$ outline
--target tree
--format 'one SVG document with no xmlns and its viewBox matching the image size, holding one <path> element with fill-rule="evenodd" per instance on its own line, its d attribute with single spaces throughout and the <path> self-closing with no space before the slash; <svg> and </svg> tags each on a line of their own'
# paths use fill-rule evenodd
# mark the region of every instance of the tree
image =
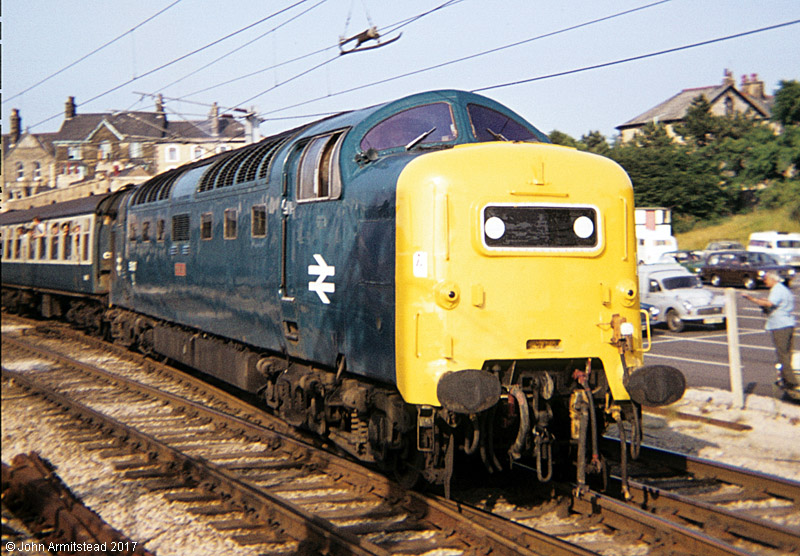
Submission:
<svg viewBox="0 0 800 556">
<path fill-rule="evenodd" d="M 685 115 L 683 122 L 675 126 L 675 132 L 681 136 L 688 142 L 692 142 L 698 146 L 705 146 L 717 136 L 719 130 L 716 124 L 716 119 L 711 112 L 711 105 L 703 94 L 693 100 Z"/>
<path fill-rule="evenodd" d="M 607 156 L 611 148 L 608 143 L 605 136 L 599 131 L 590 131 L 588 135 L 582 136 L 580 142 L 585 146 L 585 150 L 599 155 Z"/>
<path fill-rule="evenodd" d="M 554 130 L 549 133 L 549 137 L 552 143 L 559 145 L 567 146 L 575 148 L 578 148 L 578 142 L 568 134 L 562 132 L 557 130 Z"/>
<path fill-rule="evenodd" d="M 779 84 L 779 88 L 775 93 L 775 102 L 772 111 L 772 119 L 781 123 L 785 126 L 800 124 L 800 82 L 795 80 L 787 81 L 782 80 Z"/>
</svg>

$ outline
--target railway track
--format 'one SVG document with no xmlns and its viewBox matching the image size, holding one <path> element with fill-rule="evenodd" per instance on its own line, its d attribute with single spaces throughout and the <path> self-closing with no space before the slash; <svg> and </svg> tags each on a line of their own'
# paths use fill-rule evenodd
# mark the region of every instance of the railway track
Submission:
<svg viewBox="0 0 800 556">
<path fill-rule="evenodd" d="M 632 503 L 653 514 L 667 516 L 674 520 L 705 529 L 713 529 L 715 535 L 729 542 L 746 542 L 771 548 L 781 553 L 800 553 L 800 483 L 770 475 L 642 445 L 639 457 L 629 469 L 629 483 Z M 620 479 L 615 477 L 610 487 L 617 493 L 620 489 Z"/>
<path fill-rule="evenodd" d="M 278 432 L 292 430 L 270 416 L 198 380 L 124 350 L 115 350 L 113 355 L 90 355 L 93 349 L 109 351 L 108 343 L 88 349 L 82 341 L 69 350 L 83 359 L 108 360 L 117 372 L 149 383 L 153 396 L 180 391 L 157 402 L 167 411 L 166 423 L 149 418 L 127 419 L 139 433 L 171 449 L 148 447 L 149 454 L 163 451 L 167 469 L 192 470 L 188 474 L 165 475 L 163 462 L 131 458 L 132 468 L 126 470 L 129 477 L 141 476 L 170 496 L 187 504 L 202 504 L 222 513 L 221 499 L 243 508 L 251 518 L 245 529 L 235 531 L 242 541 L 253 543 L 264 539 L 266 524 L 252 523 L 254 502 L 229 486 L 213 486 L 214 495 L 192 490 L 203 484 L 214 484 L 209 478 L 198 479 L 197 461 L 216 463 L 217 476 L 233 474 L 246 484 L 245 494 L 267 489 L 278 502 L 297 507 L 313 521 L 327 524 L 315 542 L 329 543 L 338 526 L 343 526 L 341 538 L 367 542 L 366 553 L 421 553 L 434 547 L 459 553 L 570 554 L 637 554 L 645 546 L 648 553 L 723 554 L 780 554 L 797 552 L 798 532 L 791 526 L 757 517 L 759 532 L 741 535 L 741 515 L 738 522 L 722 511 L 698 520 L 699 505 L 689 500 L 681 511 L 660 503 L 676 497 L 650 482 L 638 490 L 639 475 L 631 475 L 634 498 L 629 504 L 592 491 L 574 501 L 567 490 L 557 500 L 543 506 L 540 495 L 533 493 L 527 499 L 521 491 L 513 503 L 497 504 L 497 497 L 465 494 L 460 502 L 406 492 L 383 477 L 337 457 L 330 460 L 312 447 Z M 215 430 L 236 431 L 253 442 L 283 450 L 283 457 L 270 452 L 270 462 L 254 460 L 255 455 L 234 436 L 215 437 Z M 74 334 L 58 328 L 42 328 L 30 338 L 4 339 L 4 361 L 11 345 L 27 339 L 39 344 L 57 344 L 62 334 Z M 56 390 L 70 383 L 91 393 L 90 400 L 104 399 L 98 386 L 81 386 L 86 379 L 62 380 L 50 385 Z M 118 400 L 141 396 L 133 384 L 126 384 L 127 394 L 108 394 L 104 397 Z M 237 519 L 218 520 L 223 527 L 236 525 Z M 130 433 L 117 433 L 110 454 L 114 455 L 119 437 Z M 103 380 L 121 384 L 127 380 L 107 377 Z M 219 450 L 208 452 L 201 451 L 216 444 Z M 558 506 L 557 518 L 546 514 Z M 62 358 L 58 365 L 75 366 Z M 233 420 L 219 425 L 221 416 Z M 191 459 L 179 460 L 176 451 Z M 324 508 L 315 514 L 308 508 Z M 713 476 L 707 470 L 700 477 Z"/>
<path fill-rule="evenodd" d="M 492 529 L 481 525 L 460 514 L 452 505 L 402 489 L 389 480 L 330 453 L 198 403 L 109 373 L 94 366 L 41 347 L 37 348 L 14 339 L 3 338 L 4 358 L 38 357 L 51 362 L 45 370 L 11 371 L 3 369 L 4 378 L 68 411 L 81 422 L 74 424 L 93 450 L 99 450 L 107 457 L 122 458 L 116 465 L 128 479 L 147 479 L 150 488 L 164 491 L 166 500 L 196 505 L 195 514 L 229 516 L 214 523 L 221 530 L 232 530 L 236 542 L 264 545 L 262 552 L 281 551 L 288 545 L 293 553 L 370 554 L 421 554 L 435 549 L 450 554 L 538 554 L 515 540 L 525 528 L 497 519 Z M 550 554 L 591 554 L 580 548 L 552 537 Z M 90 422 L 95 431 L 84 431 Z"/>
</svg>

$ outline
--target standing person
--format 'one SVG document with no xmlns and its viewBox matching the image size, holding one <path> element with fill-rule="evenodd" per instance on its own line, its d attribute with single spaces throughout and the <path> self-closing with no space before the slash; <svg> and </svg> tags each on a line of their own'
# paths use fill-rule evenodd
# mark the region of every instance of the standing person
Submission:
<svg viewBox="0 0 800 556">
<path fill-rule="evenodd" d="M 770 271 L 764 277 L 764 283 L 771 289 L 767 298 L 758 298 L 743 293 L 743 297 L 761 306 L 763 311 L 768 315 L 765 326 L 766 330 L 771 332 L 779 363 L 781 376 L 778 382 L 782 388 L 797 389 L 798 383 L 793 371 L 791 361 L 793 332 L 796 321 L 792 313 L 794 306 L 794 298 L 790 290 L 782 283 L 782 279 L 776 272 Z"/>
</svg>

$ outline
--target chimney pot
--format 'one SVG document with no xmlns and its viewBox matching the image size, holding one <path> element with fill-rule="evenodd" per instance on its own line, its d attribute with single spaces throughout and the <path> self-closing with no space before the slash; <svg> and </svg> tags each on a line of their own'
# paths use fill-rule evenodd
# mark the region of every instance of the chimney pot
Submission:
<svg viewBox="0 0 800 556">
<path fill-rule="evenodd" d="M 76 113 L 75 96 L 69 96 L 65 104 L 65 119 L 69 120 L 74 117 L 75 117 Z"/>
<path fill-rule="evenodd" d="M 19 114 L 19 110 L 15 108 L 11 110 L 10 121 L 10 130 L 11 140 L 12 144 L 17 144 L 21 136 L 21 118 Z"/>
</svg>

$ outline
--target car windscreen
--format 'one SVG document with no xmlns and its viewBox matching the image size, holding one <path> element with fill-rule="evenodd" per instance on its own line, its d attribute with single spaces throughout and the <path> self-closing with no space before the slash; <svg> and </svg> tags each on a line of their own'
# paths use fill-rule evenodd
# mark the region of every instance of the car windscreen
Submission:
<svg viewBox="0 0 800 556">
<path fill-rule="evenodd" d="M 696 276 L 677 276 L 663 279 L 662 282 L 664 289 L 669 290 L 684 288 L 692 288 L 700 286 L 700 279 Z"/>
</svg>

